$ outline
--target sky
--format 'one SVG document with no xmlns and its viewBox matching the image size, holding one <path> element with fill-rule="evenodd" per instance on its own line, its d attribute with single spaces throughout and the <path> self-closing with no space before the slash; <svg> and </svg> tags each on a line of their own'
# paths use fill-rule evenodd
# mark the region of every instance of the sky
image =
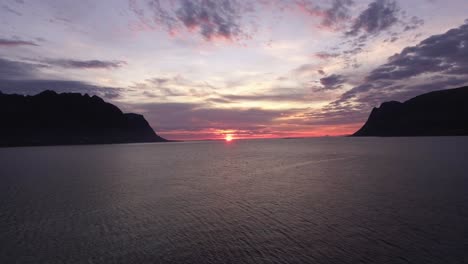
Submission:
<svg viewBox="0 0 468 264">
<path fill-rule="evenodd" d="M 403 101 L 425 92 L 462 86 L 468 83 L 468 0 L 257 0 L 79 0 L 0 0 L 0 89 L 3 93 L 36 94 L 47 89 L 59 92 L 77 92 L 98 95 L 125 111 L 143 114 L 155 131 L 161 136 L 175 140 L 219 139 L 230 133 L 235 138 L 307 137 L 348 135 L 360 128 L 373 108 L 386 101 L 396 100 Z"/>
</svg>

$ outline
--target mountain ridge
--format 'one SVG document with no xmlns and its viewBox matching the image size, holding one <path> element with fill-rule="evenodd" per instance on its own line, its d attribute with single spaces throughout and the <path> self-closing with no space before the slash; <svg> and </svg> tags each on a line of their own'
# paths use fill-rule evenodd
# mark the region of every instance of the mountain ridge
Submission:
<svg viewBox="0 0 468 264">
<path fill-rule="evenodd" d="M 47 90 L 35 95 L 4 94 L 0 90 L 0 146 L 25 146 L 58 145 L 110 144 L 123 143 L 162 142 L 168 141 L 156 134 L 142 115 L 130 113 L 124 113 L 116 106 L 95 95 L 91 96 L 87 94 L 73 93 L 57 93 L 51 90 Z"/>
<path fill-rule="evenodd" d="M 464 87 L 435 91 L 419 95 L 404 102 L 391 101 L 382 103 L 380 107 L 373 109 L 368 119 L 361 129 L 360 129 L 351 136 L 361 137 L 368 136 L 390 137 L 413 136 L 457 136 L 468 135 L 468 86 Z"/>
</svg>

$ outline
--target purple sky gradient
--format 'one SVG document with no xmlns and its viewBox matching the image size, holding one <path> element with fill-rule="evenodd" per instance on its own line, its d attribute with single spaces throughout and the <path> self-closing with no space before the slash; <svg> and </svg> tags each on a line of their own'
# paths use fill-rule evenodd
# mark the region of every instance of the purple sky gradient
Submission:
<svg viewBox="0 0 468 264">
<path fill-rule="evenodd" d="M 365 121 L 372 107 L 389 100 L 404 100 L 421 93 L 468 84 L 468 2 L 464 0 L 261 0 L 257 1 L 239 0 L 81 0 L 3 0 L 0 5 L 0 92 L 34 94 L 45 89 L 97 94 L 127 111 L 142 113 L 158 133 L 171 139 L 189 139 L 220 138 L 229 133 L 237 137 L 274 137 L 340 135 L 351 133 Z"/>
</svg>

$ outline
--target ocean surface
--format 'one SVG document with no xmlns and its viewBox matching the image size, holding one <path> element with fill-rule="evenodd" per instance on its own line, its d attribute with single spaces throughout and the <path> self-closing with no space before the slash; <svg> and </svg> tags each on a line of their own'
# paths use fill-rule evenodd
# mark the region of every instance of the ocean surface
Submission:
<svg viewBox="0 0 468 264">
<path fill-rule="evenodd" d="M 0 263 L 296 263 L 393 263 L 442 263 L 468 263 L 468 137 L 443 137 L 439 138 L 338 138 L 251 140 L 227 142 L 200 142 L 77 146 L 0 148 Z"/>
</svg>

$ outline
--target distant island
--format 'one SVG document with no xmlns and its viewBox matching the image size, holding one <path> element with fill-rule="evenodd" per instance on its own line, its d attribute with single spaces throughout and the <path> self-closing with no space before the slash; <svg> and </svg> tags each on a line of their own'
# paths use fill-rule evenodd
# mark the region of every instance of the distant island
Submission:
<svg viewBox="0 0 468 264">
<path fill-rule="evenodd" d="M 393 101 L 384 103 L 378 108 L 374 108 L 364 126 L 352 136 L 372 136 L 387 137 L 410 136 L 455 136 L 468 135 L 468 87 L 462 87 L 460 88 L 437 91 L 424 94 L 411 99 L 403 103 Z"/>
<path fill-rule="evenodd" d="M 11 146 L 67 145 L 128 143 L 147 142 L 163 142 L 168 141 L 156 134 L 142 115 L 129 113 L 124 113 L 116 106 L 106 102 L 97 96 L 82 95 L 78 93 L 57 93 L 49 90 L 33 96 L 26 96 L 14 94 L 4 94 L 0 92 L 0 146 L 4 147 Z"/>
</svg>

